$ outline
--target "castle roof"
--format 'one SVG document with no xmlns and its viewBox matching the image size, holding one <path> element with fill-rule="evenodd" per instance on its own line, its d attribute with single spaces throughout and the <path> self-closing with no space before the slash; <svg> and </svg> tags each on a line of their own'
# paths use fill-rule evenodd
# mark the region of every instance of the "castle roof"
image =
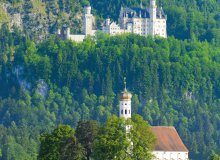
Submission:
<svg viewBox="0 0 220 160">
<path fill-rule="evenodd" d="M 155 150 L 158 151 L 165 151 L 188 152 L 188 150 L 182 141 L 179 135 L 174 127 L 168 127 L 158 126 L 154 126 L 153 125 L 152 130 L 156 137 L 157 138 L 157 142 Z"/>
<path fill-rule="evenodd" d="M 130 18 L 150 18 L 150 15 L 149 8 L 132 8 L 124 7 L 126 8 L 121 8 L 123 9 L 123 13 L 127 15 L 129 19 Z M 157 18 L 161 18 L 165 19 L 166 17 L 166 16 L 162 8 L 157 8 Z"/>
</svg>

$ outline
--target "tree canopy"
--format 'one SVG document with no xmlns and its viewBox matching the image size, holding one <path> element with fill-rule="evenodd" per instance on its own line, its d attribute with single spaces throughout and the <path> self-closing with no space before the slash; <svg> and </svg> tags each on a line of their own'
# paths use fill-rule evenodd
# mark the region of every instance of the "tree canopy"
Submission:
<svg viewBox="0 0 220 160">
<path fill-rule="evenodd" d="M 220 156 L 214 153 L 213 153 L 210 158 L 209 160 L 220 160 Z"/>
<path fill-rule="evenodd" d="M 123 88 L 123 78 L 126 74 L 128 89 L 133 93 L 132 106 L 132 114 L 138 113 L 152 125 L 174 125 L 190 152 L 190 158 L 197 159 L 207 159 L 213 151 L 218 153 L 220 130 L 219 126 L 220 118 L 219 114 L 220 98 L 220 55 L 220 49 L 214 45 L 207 42 L 200 42 L 196 40 L 178 40 L 173 37 L 166 39 L 139 36 L 131 34 L 111 37 L 103 34 L 98 34 L 96 40 L 87 39 L 82 43 L 76 43 L 53 36 L 41 43 L 35 43 L 18 31 L 10 32 L 5 25 L 0 30 L 0 122 L 0 146 L 2 154 L 2 159 L 12 158 L 18 155 L 24 159 L 36 159 L 40 142 L 38 137 L 45 132 L 49 133 L 59 124 L 65 124 L 75 128 L 79 120 L 96 120 L 102 124 L 113 114 L 118 115 L 118 94 Z"/>
<path fill-rule="evenodd" d="M 40 149 L 38 157 L 39 160 L 80 160 L 89 159 L 93 158 L 97 160 L 104 160 L 102 159 L 111 160 L 115 159 L 118 160 L 126 159 L 135 160 L 150 160 L 153 156 L 151 152 L 154 148 L 156 140 L 147 122 L 143 120 L 140 116 L 135 115 L 132 119 L 127 120 L 114 116 L 110 117 L 106 123 L 102 126 L 98 126 L 97 121 L 80 121 L 77 126 L 77 130 L 75 134 L 74 129 L 69 126 L 65 125 L 60 125 L 50 133 L 43 134 L 40 139 L 41 139 Z M 126 131 L 126 125 L 131 125 L 131 131 Z"/>
<path fill-rule="evenodd" d="M 82 160 L 85 156 L 85 151 L 74 135 L 75 131 L 70 126 L 64 125 L 59 125 L 51 134 L 47 133 L 41 136 L 41 142 L 40 149 L 38 157 L 38 160 Z"/>
</svg>

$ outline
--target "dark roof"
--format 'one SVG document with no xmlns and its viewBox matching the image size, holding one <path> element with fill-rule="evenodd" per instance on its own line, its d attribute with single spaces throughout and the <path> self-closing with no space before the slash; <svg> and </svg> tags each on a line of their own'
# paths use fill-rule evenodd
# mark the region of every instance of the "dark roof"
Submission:
<svg viewBox="0 0 220 160">
<path fill-rule="evenodd" d="M 149 8 L 130 8 L 127 7 L 123 8 L 123 13 L 126 13 L 128 16 L 128 18 L 134 18 L 138 17 L 145 18 L 150 18 Z M 162 8 L 157 8 L 157 18 L 162 18 L 166 18 L 166 16 Z M 161 14 L 161 17 L 160 16 Z"/>
<path fill-rule="evenodd" d="M 188 152 L 188 150 L 182 141 L 177 132 L 175 128 L 173 127 L 166 127 L 158 126 L 154 126 L 153 125 L 152 130 L 155 135 L 157 139 L 157 144 L 155 150 L 158 151 L 175 151 Z"/>
<path fill-rule="evenodd" d="M 160 18 L 160 14 L 161 14 L 161 18 L 166 18 L 167 17 L 164 12 L 162 8 L 161 6 L 161 8 L 157 8 L 157 18 Z"/>
<path fill-rule="evenodd" d="M 140 14 L 142 18 L 150 18 L 150 15 L 147 9 L 137 8 L 132 8 L 133 13 L 133 17 L 132 15 L 128 18 L 139 17 L 140 17 Z"/>
</svg>

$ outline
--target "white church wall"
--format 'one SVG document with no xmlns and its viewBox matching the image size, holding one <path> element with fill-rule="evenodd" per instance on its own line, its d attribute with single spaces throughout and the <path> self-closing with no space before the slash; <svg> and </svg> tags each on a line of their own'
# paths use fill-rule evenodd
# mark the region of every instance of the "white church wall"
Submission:
<svg viewBox="0 0 220 160">
<path fill-rule="evenodd" d="M 153 160 L 189 160 L 188 157 L 188 152 L 173 152 L 167 151 L 169 152 L 163 151 L 153 151 L 153 153 L 155 157 L 155 159 Z"/>
<path fill-rule="evenodd" d="M 120 117 L 124 117 L 126 119 L 131 118 L 131 101 L 129 100 L 122 100 L 124 101 L 120 101 L 120 109 L 119 113 L 120 111 L 119 115 Z"/>
</svg>

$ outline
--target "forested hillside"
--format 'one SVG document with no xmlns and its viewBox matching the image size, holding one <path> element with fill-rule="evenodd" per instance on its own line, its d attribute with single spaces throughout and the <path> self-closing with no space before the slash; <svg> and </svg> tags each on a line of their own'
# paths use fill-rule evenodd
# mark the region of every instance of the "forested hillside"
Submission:
<svg viewBox="0 0 220 160">
<path fill-rule="evenodd" d="M 132 107 L 133 112 L 141 115 L 152 125 L 171 125 L 175 126 L 189 149 L 191 158 L 199 160 L 208 158 L 212 151 L 219 152 L 220 144 L 220 76 L 220 49 L 206 42 L 176 40 L 172 37 L 167 39 L 155 39 L 131 35 L 124 35 L 112 37 L 98 33 L 96 41 L 88 39 L 84 42 L 79 44 L 66 40 L 64 41 L 52 36 L 42 43 L 36 44 L 23 36 L 19 31 L 10 33 L 5 25 L 0 31 L 0 54 L 0 130 L 0 155 L 1 159 L 36 159 L 38 151 L 40 134 L 50 131 L 60 124 L 67 124 L 75 127 L 78 121 L 92 119 L 102 123 L 113 114 L 118 115 L 118 95 L 123 88 L 123 77 L 127 76 L 128 89 L 133 92 Z"/>
<path fill-rule="evenodd" d="M 67 27 L 67 26 L 71 27 L 73 33 L 82 33 L 82 18 L 81 20 L 83 6 L 91 4 L 93 13 L 96 15 L 97 24 L 97 28 L 101 30 L 101 24 L 104 18 L 109 17 L 113 20 L 117 20 L 121 6 L 125 6 L 132 7 L 136 6 L 140 7 L 141 1 L 144 7 L 149 6 L 149 0 L 98 0 L 82 0 L 78 1 L 68 0 L 52 0 L 48 1 L 36 0 L 0 0 L 0 25 L 4 23 L 17 24 L 19 28 L 24 30 L 24 31 L 30 38 L 43 41 L 50 33 L 55 33 L 58 28 Z M 171 0 L 167 1 L 163 0 L 157 0 L 158 7 L 162 7 L 167 15 L 167 21 L 168 35 L 173 36 L 178 39 L 197 39 L 201 41 L 207 41 L 215 45 L 220 46 L 220 0 Z"/>
<path fill-rule="evenodd" d="M 118 95 L 123 88 L 123 80 L 126 75 L 128 89 L 133 93 L 132 106 L 132 113 L 137 113 L 141 115 L 152 125 L 170 125 L 175 126 L 184 142 L 190 151 L 190 158 L 196 160 L 206 160 L 214 152 L 220 154 L 220 14 L 220 0 L 214 0 L 158 0 L 158 6 L 162 6 L 167 16 L 168 39 L 145 37 L 134 35 L 124 35 L 113 37 L 98 33 L 96 39 L 89 39 L 79 44 L 66 40 L 60 40 L 54 33 L 63 26 L 70 26 L 73 33 L 80 33 L 82 24 L 81 18 L 83 6 L 89 4 L 93 7 L 93 12 L 96 16 L 98 29 L 103 19 L 109 16 L 112 20 L 117 20 L 121 6 L 140 6 L 141 0 L 89 0 L 74 1 L 70 0 L 52 0 L 48 1 L 34 0 L 0 0 L 0 134 L 0 160 L 25 160 L 36 159 L 39 149 L 40 135 L 46 132 L 50 132 L 59 124 L 66 124 L 76 128 L 78 120 L 96 120 L 102 124 L 113 114 L 118 115 Z M 149 0 L 142 0 L 144 6 L 148 6 Z M 18 26 L 11 26 L 15 21 Z M 216 159 L 214 153 L 212 159 Z"/>
</svg>

